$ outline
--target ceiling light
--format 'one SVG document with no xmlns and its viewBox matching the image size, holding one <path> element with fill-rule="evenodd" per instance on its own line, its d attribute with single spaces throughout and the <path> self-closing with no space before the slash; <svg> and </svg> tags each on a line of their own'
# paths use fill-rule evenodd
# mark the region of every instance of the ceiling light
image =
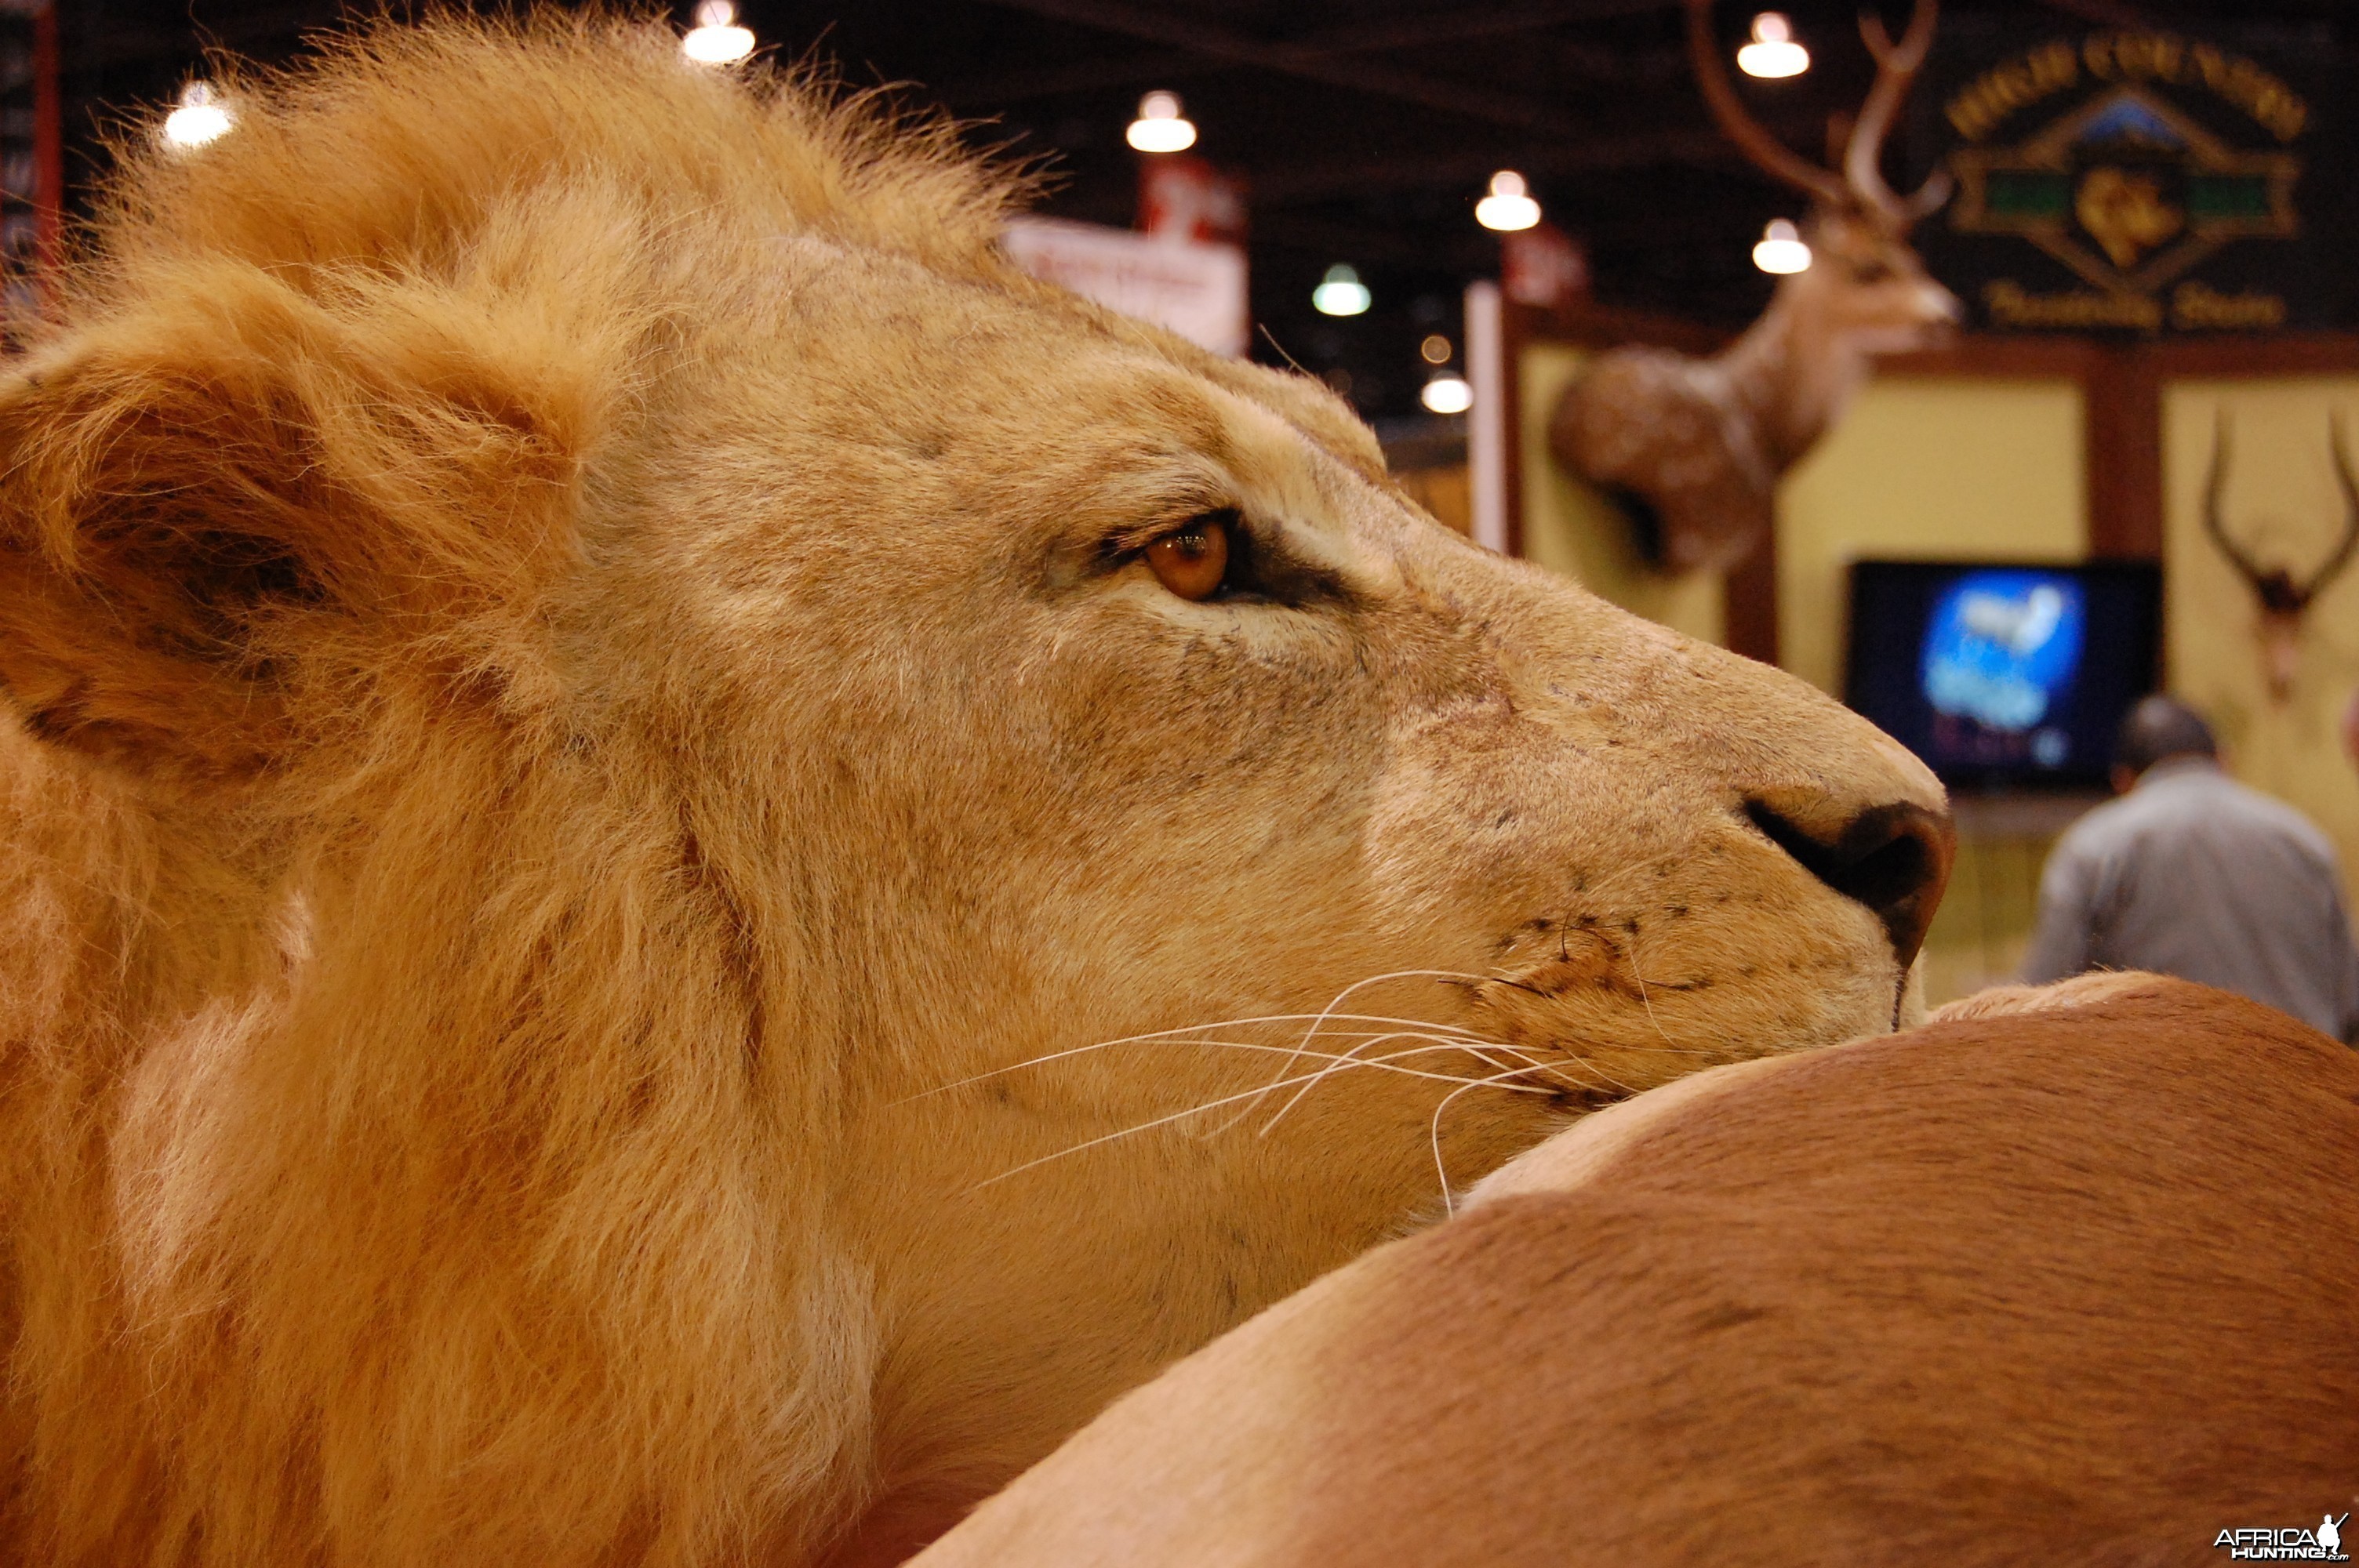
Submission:
<svg viewBox="0 0 2359 1568">
<path fill-rule="evenodd" d="M 166 118 L 161 128 L 164 140 L 174 147 L 190 148 L 209 143 L 226 134 L 233 126 L 233 115 L 216 98 L 207 82 L 197 81 L 185 85 L 179 97 L 178 105 Z"/>
<path fill-rule="evenodd" d="M 1354 268 L 1347 265 L 1339 264 L 1329 267 L 1312 294 L 1313 306 L 1321 313 L 1340 317 L 1359 315 L 1366 311 L 1372 303 L 1371 292 L 1360 278 Z"/>
<path fill-rule="evenodd" d="M 1194 124 L 1183 116 L 1180 101 L 1176 93 L 1159 90 L 1147 93 L 1139 103 L 1136 118 L 1126 127 L 1125 137 L 1129 145 L 1138 151 L 1157 154 L 1180 152 L 1191 146 L 1198 137 Z"/>
<path fill-rule="evenodd" d="M 1478 222 L 1494 231 L 1511 232 L 1531 229 L 1539 222 L 1540 206 L 1529 196 L 1526 180 L 1518 172 L 1501 170 L 1491 178 L 1487 194 L 1476 203 L 1475 213 Z"/>
<path fill-rule="evenodd" d="M 682 49 L 689 59 L 701 64 L 722 65 L 743 59 L 754 50 L 756 41 L 752 31 L 736 24 L 736 11 L 732 0 L 702 0 L 694 12 L 696 26 L 682 38 Z"/>
<path fill-rule="evenodd" d="M 1808 70 L 1811 59 L 1806 49 L 1793 40 L 1789 19 L 1779 12 L 1763 12 L 1753 18 L 1751 41 L 1738 49 L 1736 59 L 1740 70 L 1757 78 L 1786 78 L 1800 74 Z"/>
<path fill-rule="evenodd" d="M 1451 416 L 1465 413 L 1472 406 L 1473 396 L 1471 385 L 1463 377 L 1454 373 L 1444 371 L 1427 381 L 1420 394 L 1420 401 L 1425 408 L 1437 415 Z"/>
<path fill-rule="evenodd" d="M 1440 365 L 1447 363 L 1452 353 L 1452 345 L 1447 337 L 1439 333 L 1428 334 L 1421 341 L 1419 348 L 1420 357 L 1430 364 Z"/>
<path fill-rule="evenodd" d="M 1754 245 L 1752 254 L 1755 265 L 1762 271 L 1777 276 L 1805 272 L 1812 264 L 1812 252 L 1800 237 L 1796 225 L 1787 219 L 1775 219 L 1767 225 L 1762 239 Z"/>
</svg>

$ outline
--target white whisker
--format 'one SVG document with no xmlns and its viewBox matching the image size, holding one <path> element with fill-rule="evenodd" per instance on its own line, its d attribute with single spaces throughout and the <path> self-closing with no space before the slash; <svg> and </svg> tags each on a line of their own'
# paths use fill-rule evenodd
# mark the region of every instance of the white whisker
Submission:
<svg viewBox="0 0 2359 1568">
<path fill-rule="evenodd" d="M 1336 1014 L 1336 1009 L 1353 993 L 1372 986 L 1397 979 L 1425 979 L 1460 982 L 1483 983 L 1484 978 L 1462 971 L 1419 968 L 1391 971 L 1365 978 L 1348 986 L 1335 995 L 1313 1020 L 1301 1039 L 1305 1047 L 1318 1036 L 1326 1022 Z M 1231 1119 L 1233 1124 L 1259 1107 L 1257 1103 Z M 1435 1026 L 1419 1022 L 1414 1026 L 1422 1029 Z M 1274 1082 L 1266 1092 L 1274 1092 L 1278 1086 Z M 1281 1065 L 1280 1077 L 1287 1069 Z"/>
<path fill-rule="evenodd" d="M 1515 1088 L 1518 1086 L 1498 1082 L 1499 1078 L 1512 1077 L 1527 1069 L 1517 1069 L 1514 1072 L 1498 1075 L 1493 1078 L 1466 1081 L 1443 1098 L 1436 1107 L 1430 1122 L 1430 1141 L 1446 1217 L 1454 1217 L 1454 1204 L 1440 1142 L 1440 1131 L 1442 1117 L 1451 1103 L 1462 1094 L 1479 1087 Z"/>
<path fill-rule="evenodd" d="M 1242 1091 L 1093 1138 L 1023 1163 L 977 1184 L 967 1191 L 978 1191 L 1036 1167 L 1115 1141 L 1160 1127 L 1288 1086 L 1294 1079 L 1259 1088 Z M 1488 1080 L 1468 1080 L 1456 1076 L 1391 1065 L 1387 1058 L 1361 1058 L 1354 1061 L 1355 1065 L 1375 1067 L 1410 1076 L 1449 1083 L 1462 1090 L 1469 1087 L 1490 1087 L 1506 1092 L 1552 1095 L 1555 1091 L 1535 1086 L 1530 1087 Z M 1261 1047 L 1272 1051 L 1289 1049 L 1285 1047 Z"/>
<path fill-rule="evenodd" d="M 1635 920 L 1627 933 L 1630 968 L 1639 989 L 1642 1003 L 1651 1026 L 1669 1049 L 1679 1050 L 1660 1024 L 1651 1005 L 1651 1000 L 1640 966 L 1638 947 L 1638 935 Z"/>
<path fill-rule="evenodd" d="M 1213 1021 L 1101 1041 L 1048 1053 L 927 1088 L 887 1103 L 897 1105 L 928 1098 L 1019 1070 L 1125 1044 L 1203 1043 L 1189 1038 L 1206 1032 L 1330 1018 L 1333 1021 L 1453 1033 L 1475 1041 L 1479 1038 L 1455 1025 L 1422 1020 L 1346 1013 L 1309 1013 L 1298 1012 Z M 1376 1031 L 1336 1030 L 1331 1033 L 1350 1037 Z"/>
<path fill-rule="evenodd" d="M 1358 1053 L 1391 1039 L 1419 1038 L 1432 1040 L 1436 1037 L 1417 1032 L 1405 1031 L 1375 1037 L 1348 1050 L 1309 1078 L 1270 1119 L 1259 1134 L 1266 1138 L 1288 1114 L 1327 1076 L 1358 1057 Z M 1437 1042 L 1437 1045 L 1444 1044 L 1468 1051 L 1484 1060 L 1486 1065 L 1496 1065 L 1488 1054 L 1496 1052 L 1524 1061 L 1527 1071 L 1549 1071 L 1551 1065 L 1506 1043 L 1486 1040 L 1477 1043 Z"/>
<path fill-rule="evenodd" d="M 978 1184 L 986 1186 L 1073 1152 L 1233 1106 L 1235 1113 L 1201 1133 L 1211 1138 L 1232 1129 L 1276 1093 L 1292 1091 L 1257 1134 L 1266 1138 L 1322 1082 L 1354 1068 L 1369 1067 L 1452 1086 L 1436 1108 L 1429 1133 L 1448 1207 L 1450 1202 L 1440 1147 L 1440 1123 L 1450 1104 L 1474 1088 L 1553 1096 L 1565 1091 L 1635 1093 L 1638 1090 L 1574 1051 L 1552 1060 L 1453 1022 L 1343 1011 L 1353 995 L 1383 983 L 1419 979 L 1471 986 L 1519 984 L 1505 975 L 1418 968 L 1369 976 L 1343 989 L 1316 1012 L 1273 1013 L 1193 1023 L 1066 1047 L 943 1083 L 890 1102 L 905 1104 L 1035 1066 L 1126 1045 L 1171 1045 L 1252 1053 L 1279 1057 L 1269 1081 L 1084 1141 L 1013 1168 Z M 1504 1062 L 1518 1064 L 1480 1077 L 1400 1065 L 1403 1060 L 1455 1051 L 1495 1069 Z M 1628 953 L 1643 1006 L 1662 1045 L 1638 1048 L 1701 1057 L 1713 1054 L 1674 1044 L 1657 1017 L 1639 963 L 1635 932 Z M 1230 1031 L 1299 1025 L 1302 1031 L 1290 1044 L 1280 1045 L 1228 1037 Z M 1653 868 L 1650 863 L 1629 868 L 1601 883 L 1598 892 Z M 1374 1054 L 1378 1046 L 1418 1041 L 1409 1048 Z M 1340 1051 L 1319 1048 L 1325 1040 L 1354 1042 Z M 1554 1083 L 1514 1083 L 1536 1076 Z"/>
</svg>

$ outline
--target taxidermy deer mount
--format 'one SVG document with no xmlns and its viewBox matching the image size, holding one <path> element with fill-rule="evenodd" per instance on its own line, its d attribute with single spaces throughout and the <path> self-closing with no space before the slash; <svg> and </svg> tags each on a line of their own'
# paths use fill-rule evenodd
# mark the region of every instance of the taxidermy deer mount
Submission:
<svg viewBox="0 0 2359 1568">
<path fill-rule="evenodd" d="M 2340 415 L 2331 417 L 2329 434 L 2335 474 L 2344 500 L 2345 517 L 2342 535 L 2322 563 L 2305 579 L 2299 579 L 2284 566 L 2263 569 L 2250 553 L 2229 536 L 2223 517 L 2222 503 L 2225 488 L 2230 443 L 2228 416 L 2224 410 L 2218 415 L 2213 449 L 2203 497 L 2202 518 L 2206 532 L 2254 593 L 2260 607 L 2259 634 L 2267 688 L 2273 700 L 2282 703 L 2289 697 L 2299 663 L 2301 621 L 2316 597 L 2347 568 L 2359 547 L 2359 480 L 2355 480 Z"/>
<path fill-rule="evenodd" d="M 1908 197 L 1896 195 L 1881 172 L 1882 145 L 1934 38 L 1938 0 L 1918 0 L 1905 36 L 1895 45 L 1878 16 L 1863 12 L 1858 26 L 1875 64 L 1875 79 L 1854 124 L 1831 126 L 1831 144 L 1840 145 L 1840 173 L 1797 155 L 1750 115 L 1725 71 L 1712 31 L 1711 0 L 1687 0 L 1688 37 L 1701 91 L 1724 135 L 1759 168 L 1812 199 L 1803 232 L 1813 258 L 1808 269 L 1784 276 L 1763 317 L 1720 356 L 1702 360 L 1652 347 L 1609 351 L 1566 394 L 1550 420 L 1549 447 L 1571 470 L 1620 500 L 1633 515 L 1642 556 L 1673 571 L 1735 567 L 1769 535 L 1777 479 L 1813 447 L 1867 375 L 1873 356 L 1928 346 L 1962 318 L 1960 302 L 1928 274 L 1907 241 L 1911 226 L 1947 200 L 1951 180 L 1939 172 Z"/>
</svg>

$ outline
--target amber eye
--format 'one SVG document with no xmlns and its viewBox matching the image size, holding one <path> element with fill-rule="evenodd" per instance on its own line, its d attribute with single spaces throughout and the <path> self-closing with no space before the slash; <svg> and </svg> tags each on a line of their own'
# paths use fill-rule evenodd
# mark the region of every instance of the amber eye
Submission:
<svg viewBox="0 0 2359 1568">
<path fill-rule="evenodd" d="M 1191 601 L 1206 600 L 1220 589 L 1227 573 L 1231 551 L 1230 523 L 1219 515 L 1208 515 L 1191 520 L 1185 526 L 1155 541 L 1145 548 L 1146 560 L 1159 581 L 1174 595 Z"/>
</svg>

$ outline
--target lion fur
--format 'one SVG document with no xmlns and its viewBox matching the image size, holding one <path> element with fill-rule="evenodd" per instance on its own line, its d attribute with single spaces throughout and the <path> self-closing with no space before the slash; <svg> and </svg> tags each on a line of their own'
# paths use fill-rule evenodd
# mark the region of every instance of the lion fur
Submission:
<svg viewBox="0 0 2359 1568">
<path fill-rule="evenodd" d="M 1114 1395 L 1372 1243 L 1553 1129 L 1579 1106 L 1510 1095 L 1440 1113 L 1456 1078 L 1339 1076 L 1269 1137 L 1145 1137 L 998 1179 L 1263 1080 L 1234 1051 L 1084 1056 L 1027 1078 L 1015 1066 L 1199 1019 L 1310 1013 L 1375 974 L 1440 971 L 1414 1005 L 1628 1089 L 1693 1066 L 1889 1027 L 1903 976 L 1878 925 L 1747 827 L 1751 799 L 1827 838 L 1878 802 L 1941 803 L 1930 774 L 1821 696 L 1449 538 L 1400 499 L 1366 430 L 1310 379 L 1224 362 L 1015 275 L 992 244 L 1024 181 L 958 150 L 956 135 L 786 70 L 692 70 L 666 27 L 588 14 L 364 27 L 292 74 L 229 79 L 235 133 L 190 155 L 133 144 L 63 285 L 57 326 L 0 380 L 0 1563 L 97 1565 L 806 1563 L 899 1497 L 912 1541 L 1046 1452 Z M 1205 506 L 1233 506 L 1326 584 L 1299 609 L 1182 605 L 1107 543 Z"/>
</svg>

